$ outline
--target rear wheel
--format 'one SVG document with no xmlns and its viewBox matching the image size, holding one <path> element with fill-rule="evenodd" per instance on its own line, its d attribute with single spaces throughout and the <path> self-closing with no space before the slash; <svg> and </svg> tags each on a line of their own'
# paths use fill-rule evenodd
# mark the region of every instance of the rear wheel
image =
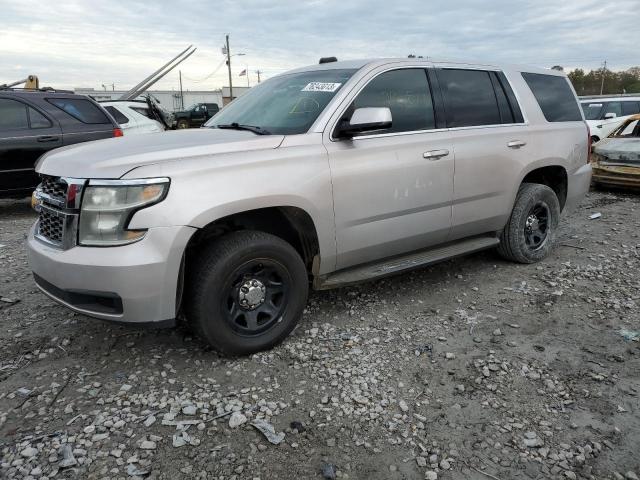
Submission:
<svg viewBox="0 0 640 480">
<path fill-rule="evenodd" d="M 248 354 L 270 348 L 281 342 L 293 329 L 301 317 L 308 296 L 308 277 L 303 261 L 293 247 L 278 237 L 261 232 L 244 231 L 231 233 L 211 243 L 192 267 L 185 306 L 188 319 L 203 338 L 219 351 L 230 354 Z"/>
<path fill-rule="evenodd" d="M 552 249 L 560 216 L 560 207 L 558 199 L 554 191 L 546 185 L 525 183 L 519 189 L 515 204 L 508 222 L 501 235 L 498 251 L 503 258 L 521 263 L 533 263 L 541 260 L 547 256 Z"/>
</svg>

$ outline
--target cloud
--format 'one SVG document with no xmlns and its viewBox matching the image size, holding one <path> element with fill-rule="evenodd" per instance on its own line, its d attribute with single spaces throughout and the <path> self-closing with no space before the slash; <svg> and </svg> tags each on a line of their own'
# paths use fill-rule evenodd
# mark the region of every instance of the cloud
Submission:
<svg viewBox="0 0 640 480">
<path fill-rule="evenodd" d="M 216 88 L 228 83 L 225 66 L 205 80 L 223 59 L 220 49 L 226 32 L 231 34 L 231 53 L 246 53 L 233 58 L 234 83 L 244 84 L 245 78 L 236 75 L 248 65 L 254 82 L 256 69 L 261 69 L 264 78 L 298 66 L 314 63 L 322 56 L 336 55 L 339 59 L 402 56 L 412 53 L 439 58 L 454 58 L 525 63 L 546 67 L 558 64 L 568 67 L 598 68 L 605 58 L 612 68 L 625 68 L 640 63 L 632 37 L 640 18 L 637 0 L 618 0 L 613 8 L 600 0 L 540 0 L 446 1 L 316 0 L 285 1 L 243 0 L 193 1 L 181 3 L 165 0 L 151 2 L 109 1 L 14 2 L 1 0 L 2 26 L 0 30 L 0 83 L 14 81 L 31 73 L 38 74 L 43 84 L 64 88 L 115 83 L 117 88 L 129 88 L 193 42 L 199 50 L 181 66 L 184 87 L 189 89 Z M 174 71 L 157 84 L 158 88 L 178 88 L 178 72 Z"/>
</svg>

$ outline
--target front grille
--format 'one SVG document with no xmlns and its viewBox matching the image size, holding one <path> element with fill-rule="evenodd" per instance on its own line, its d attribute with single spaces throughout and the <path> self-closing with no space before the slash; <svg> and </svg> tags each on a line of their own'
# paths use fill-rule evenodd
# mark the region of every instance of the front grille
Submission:
<svg viewBox="0 0 640 480">
<path fill-rule="evenodd" d="M 65 215 L 57 211 L 44 206 L 40 206 L 39 219 L 38 234 L 45 239 L 50 242 L 61 246 L 63 242 L 65 219 Z"/>
<path fill-rule="evenodd" d="M 81 195 L 85 180 L 47 176 L 43 175 L 41 183 L 36 190 L 35 195 L 39 202 L 37 209 L 39 213 L 39 218 L 36 233 L 38 239 L 58 248 L 65 249 L 72 248 L 76 243 L 77 229 Z"/>
<path fill-rule="evenodd" d="M 45 194 L 50 196 L 57 200 L 64 201 L 66 200 L 67 190 L 67 183 L 63 180 L 59 178 L 47 176 L 43 176 L 42 182 L 40 186 L 40 190 Z"/>
</svg>

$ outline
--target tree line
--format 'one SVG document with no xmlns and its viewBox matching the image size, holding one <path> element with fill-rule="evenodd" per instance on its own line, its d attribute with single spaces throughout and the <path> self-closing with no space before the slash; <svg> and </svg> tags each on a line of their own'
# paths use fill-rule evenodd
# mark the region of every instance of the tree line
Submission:
<svg viewBox="0 0 640 480">
<path fill-rule="evenodd" d="M 623 71 L 616 72 L 603 68 L 596 70 L 592 70 L 587 73 L 582 69 L 575 69 L 567 74 L 573 85 L 578 95 L 597 95 L 601 93 L 601 86 L 603 94 L 640 93 L 640 67 L 636 66 Z M 562 66 L 554 66 L 552 69 L 563 70 Z"/>
</svg>

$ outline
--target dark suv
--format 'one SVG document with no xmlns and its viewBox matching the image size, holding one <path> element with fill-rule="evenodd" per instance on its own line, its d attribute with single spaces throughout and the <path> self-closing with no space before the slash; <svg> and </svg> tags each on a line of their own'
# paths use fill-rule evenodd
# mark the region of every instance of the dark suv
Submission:
<svg viewBox="0 0 640 480">
<path fill-rule="evenodd" d="M 0 197 L 18 197 L 30 194 L 39 182 L 34 166 L 38 158 L 46 152 L 58 147 L 99 139 L 122 136 L 122 132 L 115 121 L 103 108 L 90 98 L 72 93 L 63 93 L 50 90 L 44 91 L 22 90 L 0 90 Z"/>
<path fill-rule="evenodd" d="M 179 111 L 174 113 L 175 124 L 176 128 L 180 129 L 196 127 L 202 126 L 205 122 L 219 111 L 219 106 L 215 103 L 200 103 L 194 105 L 186 111 Z"/>
</svg>

